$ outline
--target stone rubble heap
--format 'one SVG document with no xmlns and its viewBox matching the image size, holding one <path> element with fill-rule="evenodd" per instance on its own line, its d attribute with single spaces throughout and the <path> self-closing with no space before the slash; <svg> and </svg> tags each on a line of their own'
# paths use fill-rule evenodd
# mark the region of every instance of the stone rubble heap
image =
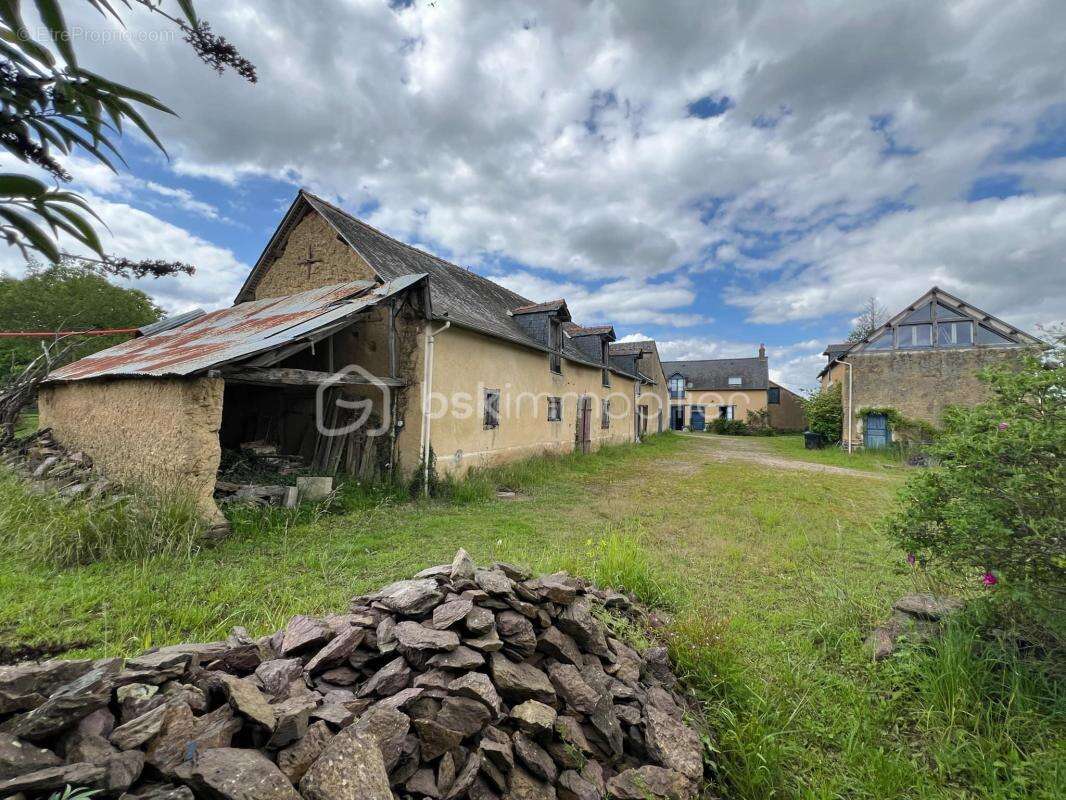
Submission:
<svg viewBox="0 0 1066 800">
<path fill-rule="evenodd" d="M 55 440 L 49 427 L 18 440 L 13 440 L 0 451 L 0 463 L 12 469 L 24 477 L 33 481 L 36 488 L 43 492 L 54 492 L 64 498 L 84 497 L 94 498 L 114 492 L 116 487 L 104 477 L 93 470 L 93 460 L 84 452 L 70 452 Z"/>
<path fill-rule="evenodd" d="M 641 800 L 694 798 L 703 781 L 702 740 L 684 721 L 686 705 L 662 646 L 638 652 L 611 635 L 597 616 L 636 613 L 624 595 L 598 590 L 562 572 L 537 579 L 507 563 L 480 570 L 461 549 L 451 564 L 438 566 L 352 602 L 349 613 L 322 618 L 297 616 L 274 635 L 253 640 L 239 629 L 225 642 L 164 647 L 129 660 L 52 661 L 0 668 L 0 797 L 40 798 L 67 785 L 88 787 L 125 800 L 395 800 L 501 800 Z"/>
</svg>

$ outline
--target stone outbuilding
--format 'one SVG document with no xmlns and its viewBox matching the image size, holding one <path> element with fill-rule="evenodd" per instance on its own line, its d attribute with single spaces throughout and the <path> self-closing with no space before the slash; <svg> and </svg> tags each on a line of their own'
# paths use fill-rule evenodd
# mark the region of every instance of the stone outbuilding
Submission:
<svg viewBox="0 0 1066 800">
<path fill-rule="evenodd" d="M 828 362 L 818 375 L 823 388 L 840 384 L 844 418 L 843 443 L 858 447 L 880 448 L 915 433 L 893 429 L 892 417 L 939 427 L 945 407 L 952 405 L 976 405 L 988 397 L 988 387 L 978 376 L 985 367 L 1018 364 L 1023 355 L 1044 344 L 1037 338 L 935 286 L 860 341 L 829 345 L 823 353 Z"/>
<path fill-rule="evenodd" d="M 121 481 L 185 487 L 211 516 L 219 514 L 212 499 L 222 452 L 252 443 L 307 465 L 312 474 L 408 477 L 429 472 L 462 474 L 470 469 L 547 452 L 591 451 L 604 444 L 636 441 L 647 428 L 639 423 L 638 400 L 662 381 L 629 359 L 612 359 L 613 329 L 575 326 L 564 299 L 538 304 L 462 267 L 395 240 L 318 197 L 301 190 L 286 213 L 230 308 L 161 325 L 150 333 L 55 371 L 40 392 L 41 421 L 64 446 L 88 452 L 102 471 Z"/>
</svg>

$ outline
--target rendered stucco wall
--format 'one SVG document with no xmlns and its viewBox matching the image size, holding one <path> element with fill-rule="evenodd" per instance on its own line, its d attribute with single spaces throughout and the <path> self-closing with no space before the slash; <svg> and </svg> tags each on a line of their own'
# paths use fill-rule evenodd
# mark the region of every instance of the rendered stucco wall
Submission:
<svg viewBox="0 0 1066 800">
<path fill-rule="evenodd" d="M 780 389 L 780 404 L 768 404 L 770 426 L 775 429 L 788 431 L 801 430 L 805 427 L 806 421 L 802 399 L 797 395 L 784 387 L 771 383 L 771 385 Z"/>
<path fill-rule="evenodd" d="M 719 415 L 719 405 L 735 405 L 733 419 L 746 422 L 748 411 L 761 411 L 767 407 L 765 390 L 706 390 L 688 389 L 685 397 L 671 400 L 671 405 L 681 405 L 685 407 L 684 423 L 686 428 L 690 427 L 691 405 L 703 405 L 705 418 L 708 425 Z"/>
<path fill-rule="evenodd" d="M 575 448 L 577 400 L 583 395 L 592 396 L 591 447 L 595 449 L 606 443 L 634 442 L 634 381 L 612 373 L 610 389 L 602 386 L 601 371 L 563 359 L 563 375 L 550 372 L 547 353 L 528 349 L 454 326 L 437 337 L 434 349 L 431 437 L 438 472 L 462 474 L 474 466 L 504 463 L 548 451 L 569 452 Z M 483 395 L 488 388 L 500 390 L 500 425 L 496 428 L 484 428 Z M 421 418 L 412 419 L 415 410 L 421 408 L 418 391 L 413 394 L 405 434 L 408 445 L 418 442 Z M 547 397 L 562 397 L 562 420 L 554 422 L 547 421 Z M 610 398 L 612 415 L 608 429 L 601 429 L 600 400 Z"/>
<path fill-rule="evenodd" d="M 80 381 L 43 387 L 39 392 L 40 425 L 52 428 L 58 441 L 68 448 L 87 452 L 101 472 L 121 483 L 189 492 L 197 501 L 205 518 L 215 522 L 224 521 L 212 498 L 221 454 L 218 436 L 221 420 L 224 381 L 219 379 L 128 378 L 108 380 Z"/>
<path fill-rule="evenodd" d="M 878 407 L 893 407 L 904 417 L 940 425 L 943 409 L 949 405 L 974 405 L 983 401 L 988 395 L 987 386 L 978 379 L 978 372 L 987 366 L 1016 363 L 1025 352 L 1024 348 L 979 347 L 962 349 L 936 349 L 928 351 L 895 351 L 880 353 L 854 353 L 847 358 L 853 365 L 853 428 L 857 443 L 862 441 L 862 422 L 857 413 L 863 408 Z M 842 400 L 846 413 L 848 398 L 846 370 L 841 370 Z"/>
<path fill-rule="evenodd" d="M 663 372 L 660 361 L 654 353 L 645 353 L 637 362 L 639 371 L 644 375 L 656 381 L 656 386 L 643 386 L 640 403 L 648 406 L 648 420 L 647 431 L 648 435 L 669 430 L 669 392 L 667 379 Z"/>
<path fill-rule="evenodd" d="M 254 300 L 281 296 L 352 280 L 374 280 L 373 270 L 345 243 L 339 240 L 335 230 L 317 213 L 312 211 L 305 215 L 290 233 L 280 253 L 265 271 L 254 291 Z M 310 258 L 316 262 L 308 265 L 309 251 Z"/>
</svg>

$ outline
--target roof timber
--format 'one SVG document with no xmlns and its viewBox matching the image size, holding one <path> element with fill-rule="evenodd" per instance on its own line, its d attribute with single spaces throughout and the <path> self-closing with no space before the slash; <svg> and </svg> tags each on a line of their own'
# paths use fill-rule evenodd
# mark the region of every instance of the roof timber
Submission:
<svg viewBox="0 0 1066 800">
<path fill-rule="evenodd" d="M 237 367 L 220 371 L 220 377 L 231 383 L 271 386 L 316 387 L 323 385 L 352 386 L 383 386 L 394 388 L 406 386 L 406 382 L 393 378 L 377 378 L 371 379 L 359 374 L 343 374 L 291 368 L 256 368 Z"/>
</svg>

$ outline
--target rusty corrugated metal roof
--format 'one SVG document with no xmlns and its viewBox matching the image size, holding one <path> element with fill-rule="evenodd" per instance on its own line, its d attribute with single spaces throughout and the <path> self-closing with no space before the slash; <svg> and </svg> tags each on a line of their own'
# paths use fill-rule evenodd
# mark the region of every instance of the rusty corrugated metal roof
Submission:
<svg viewBox="0 0 1066 800">
<path fill-rule="evenodd" d="M 306 338 L 423 280 L 424 274 L 405 275 L 380 286 L 366 281 L 352 281 L 285 296 L 244 303 L 203 315 L 177 327 L 122 343 L 54 371 L 48 377 L 49 382 L 68 381 L 115 376 L 191 376 L 225 364 L 242 360 Z"/>
</svg>

